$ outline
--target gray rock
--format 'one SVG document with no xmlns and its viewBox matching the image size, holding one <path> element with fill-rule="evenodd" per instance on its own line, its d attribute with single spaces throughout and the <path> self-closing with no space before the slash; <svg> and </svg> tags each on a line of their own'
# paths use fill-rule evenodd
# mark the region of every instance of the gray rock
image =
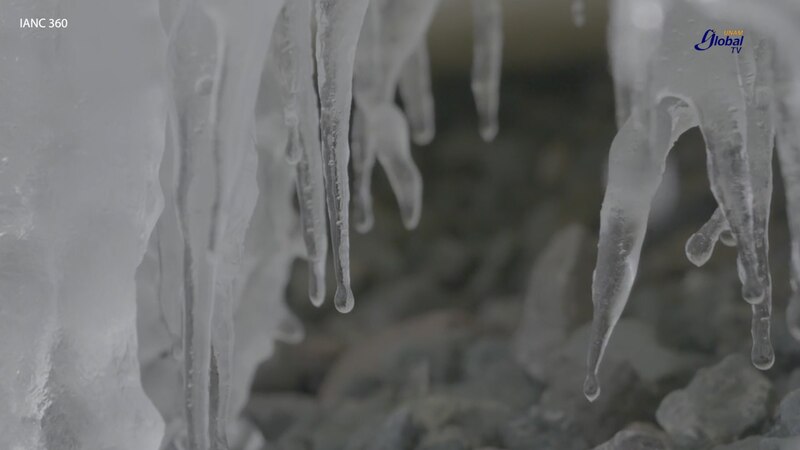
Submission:
<svg viewBox="0 0 800 450">
<path fill-rule="evenodd" d="M 640 320 L 629 318 L 623 318 L 617 324 L 614 331 L 614 335 L 607 348 L 604 357 L 604 366 L 611 366 L 615 362 L 628 364 L 636 373 L 639 378 L 649 383 L 654 383 L 683 373 L 687 373 L 699 367 L 705 359 L 697 354 L 676 351 L 661 344 L 656 338 L 652 326 Z M 591 324 L 587 324 L 574 332 L 559 354 L 563 358 L 575 364 L 585 364 L 587 349 L 590 338 Z M 601 366 L 600 378 L 613 382 L 613 378 L 605 375 Z"/>
<path fill-rule="evenodd" d="M 604 361 L 604 368 L 600 375 L 604 393 L 592 403 L 587 401 L 581 388 L 585 374 L 585 362 L 567 361 L 559 365 L 557 375 L 543 393 L 539 405 L 547 410 L 560 412 L 578 425 L 581 435 L 589 442 L 595 445 L 610 439 L 613 435 L 628 424 L 633 422 L 650 420 L 659 400 L 654 390 L 644 383 L 633 368 L 628 363 L 615 360 Z"/>
<path fill-rule="evenodd" d="M 357 437 L 347 444 L 347 450 L 411 450 L 414 446 L 419 436 L 420 428 L 414 423 L 410 409 L 404 406 L 397 409 L 386 417 L 381 425 L 375 428 L 370 427 L 366 438 Z"/>
<path fill-rule="evenodd" d="M 800 437 L 800 389 L 788 393 L 779 404 L 775 428 L 774 432 L 769 434 L 782 437 L 791 437 L 795 436 Z"/>
<path fill-rule="evenodd" d="M 319 407 L 315 398 L 307 395 L 296 393 L 275 393 L 273 394 L 253 394 L 247 404 L 244 413 L 261 432 L 265 439 L 270 441 L 277 440 L 296 423 L 307 419 L 318 413 Z"/>
<path fill-rule="evenodd" d="M 427 435 L 423 440 L 416 448 L 416 450 L 469 450 L 474 447 L 471 447 L 468 439 L 460 429 L 454 427 L 450 427 Z"/>
<path fill-rule="evenodd" d="M 439 438 L 433 438 L 428 435 L 436 436 L 449 429 L 446 435 L 450 435 L 453 429 L 459 429 L 458 435 L 466 440 L 468 449 L 476 448 L 487 445 L 493 445 L 498 441 L 502 427 L 514 417 L 513 412 L 507 406 L 495 401 L 477 400 L 454 396 L 437 394 L 411 401 L 409 405 L 415 424 L 425 431 L 421 442 L 430 442 L 429 438 L 439 443 Z"/>
<path fill-rule="evenodd" d="M 669 450 L 670 448 L 666 434 L 655 426 L 649 424 L 635 423 L 619 432 L 609 441 L 594 448 L 594 450 Z"/>
<path fill-rule="evenodd" d="M 551 240 L 548 246 L 538 258 L 532 271 L 527 289 L 521 321 L 514 340 L 515 356 L 533 377 L 546 380 L 554 352 L 573 330 L 591 318 L 591 303 L 590 290 L 585 287 L 590 285 L 592 269 L 591 265 L 593 248 L 589 233 L 581 225 L 571 225 L 558 232 Z"/>
<path fill-rule="evenodd" d="M 473 399 L 498 401 L 516 410 L 523 410 L 528 408 L 538 400 L 541 394 L 542 387 L 531 379 L 519 365 L 514 361 L 508 340 L 497 337 L 482 337 L 469 344 L 464 352 L 461 373 L 461 381 L 452 387 L 445 388 L 446 392 Z"/>
<path fill-rule="evenodd" d="M 444 383 L 457 377 L 460 349 L 471 332 L 469 315 L 459 311 L 447 310 L 430 313 L 393 326 L 375 335 L 363 337 L 358 344 L 351 347 L 334 365 L 320 388 L 320 399 L 324 405 L 334 404 L 344 398 L 365 398 L 384 388 L 401 392 L 409 378 L 409 374 L 419 368 L 421 364 L 427 365 L 431 383 Z"/>
<path fill-rule="evenodd" d="M 771 382 L 754 368 L 742 355 L 734 355 L 726 358 L 716 365 L 699 371 L 686 388 L 672 392 L 663 399 L 656 413 L 657 421 L 667 432 L 676 444 L 691 448 L 700 448 L 731 441 L 745 431 L 761 423 L 767 415 L 767 403 L 771 389 Z"/>
<path fill-rule="evenodd" d="M 759 436 L 752 436 L 743 440 L 724 445 L 714 447 L 713 450 L 795 450 L 800 449 L 800 438 L 774 438 Z"/>
<path fill-rule="evenodd" d="M 543 410 L 539 408 L 533 408 L 531 411 L 511 421 L 503 427 L 501 435 L 502 445 L 510 450 L 534 450 L 547 449 L 570 450 L 586 450 L 589 446 L 582 436 L 579 426 L 562 413 Z"/>
</svg>

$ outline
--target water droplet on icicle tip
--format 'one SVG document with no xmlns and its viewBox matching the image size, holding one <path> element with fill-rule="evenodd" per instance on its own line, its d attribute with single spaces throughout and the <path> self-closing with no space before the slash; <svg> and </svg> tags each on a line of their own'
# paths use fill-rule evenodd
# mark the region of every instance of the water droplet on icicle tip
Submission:
<svg viewBox="0 0 800 450">
<path fill-rule="evenodd" d="M 600 388 L 598 380 L 596 374 L 592 373 L 589 373 L 586 378 L 584 384 L 583 389 L 585 397 L 591 402 L 593 402 L 599 397 L 600 393 Z"/>
<path fill-rule="evenodd" d="M 713 250 L 713 246 L 707 236 L 699 232 L 697 232 L 688 239 L 685 248 L 685 252 L 688 260 L 697 267 L 703 266 L 711 257 Z"/>
<path fill-rule="evenodd" d="M 585 0 L 573 0 L 571 6 L 571 11 L 573 23 L 576 27 L 583 27 L 586 23 L 586 4 Z"/>
<path fill-rule="evenodd" d="M 354 306 L 354 298 L 352 290 L 349 286 L 338 286 L 334 298 L 334 305 L 338 312 L 345 314 L 351 312 Z"/>
<path fill-rule="evenodd" d="M 758 369 L 764 371 L 768 370 L 773 366 L 775 359 L 774 351 L 769 339 L 764 340 L 759 338 L 753 345 L 751 356 L 752 364 Z"/>
</svg>

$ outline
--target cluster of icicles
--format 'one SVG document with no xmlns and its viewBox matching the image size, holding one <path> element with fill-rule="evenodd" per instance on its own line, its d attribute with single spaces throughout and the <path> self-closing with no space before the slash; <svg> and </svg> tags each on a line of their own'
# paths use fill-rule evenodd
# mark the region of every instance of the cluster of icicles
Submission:
<svg viewBox="0 0 800 450">
<path fill-rule="evenodd" d="M 151 240 L 151 258 L 139 269 L 143 284 L 159 286 L 148 300 L 139 295 L 139 303 L 157 304 L 161 312 L 151 319 L 149 330 L 168 329 L 169 340 L 140 336 L 141 349 L 145 389 L 148 385 L 148 361 L 170 366 L 182 360 L 184 410 L 158 406 L 168 425 L 166 443 L 186 441 L 190 449 L 229 448 L 234 419 L 242 408 L 255 366 L 271 352 L 265 344 L 276 337 L 299 339 L 303 329 L 284 311 L 279 294 L 268 311 L 276 333 L 250 334 L 263 310 L 251 305 L 264 302 L 264 291 L 254 291 L 253 285 L 282 292 L 292 257 L 303 256 L 309 263 L 309 298 L 318 307 L 325 300 L 325 270 L 330 236 L 336 290 L 332 302 L 344 314 L 354 307 L 349 268 L 350 188 L 348 169 L 352 148 L 354 227 L 364 233 L 372 227 L 371 175 L 377 160 L 385 171 L 398 202 L 403 223 L 409 230 L 417 225 L 421 214 L 422 179 L 411 155 L 411 141 L 426 145 L 436 133 L 426 33 L 439 2 L 435 0 L 246 0 L 230 2 L 164 0 L 161 5 L 162 21 L 166 30 L 171 102 L 166 158 L 174 158 L 161 176 L 166 206 Z M 501 0 L 474 0 L 474 57 L 472 86 L 483 139 L 492 140 L 496 134 L 502 45 Z M 300 235 L 286 221 L 295 215 L 286 187 L 295 182 Z M 184 349 L 166 363 L 157 356 L 169 349 Z M 394 102 L 399 91 L 404 111 Z"/>
<path fill-rule="evenodd" d="M 784 181 L 792 246 L 791 265 L 793 295 L 787 310 L 788 328 L 800 341 L 800 134 L 800 55 L 796 44 L 800 38 L 800 4 L 793 0 L 613 0 L 611 16 L 610 45 L 619 130 L 611 146 L 607 189 L 602 209 L 598 258 L 593 283 L 594 315 L 584 393 L 592 401 L 599 395 L 598 369 L 606 346 L 627 302 L 635 277 L 651 204 L 664 171 L 666 158 L 678 137 L 692 127 L 699 126 L 705 140 L 710 187 L 719 206 L 710 219 L 686 243 L 686 256 L 697 267 L 709 260 L 717 241 L 738 248 L 737 264 L 743 298 L 752 308 L 752 363 L 764 371 L 775 363 L 770 337 L 772 306 L 771 281 L 768 257 L 768 230 L 773 181 L 772 166 L 773 148 L 776 144 Z M 744 30 L 744 46 L 738 52 L 726 46 L 700 51 L 693 48 L 710 28 L 721 36 L 724 30 Z"/>
<path fill-rule="evenodd" d="M 14 106 L 13 115 L 0 108 L 0 126 L 10 157 L 0 160 L 0 249 L 3 267 L 0 278 L 5 305 L 17 315 L 0 315 L 0 338 L 14 343 L 0 372 L 9 385 L 0 387 L 0 444 L 8 448 L 187 448 L 194 450 L 245 448 L 237 422 L 257 364 L 269 356 L 273 339 L 300 340 L 303 331 L 281 302 L 293 258 L 304 257 L 310 266 L 309 297 L 315 305 L 323 304 L 329 235 L 337 287 L 332 302 L 341 313 L 354 308 L 349 271 L 350 185 L 347 172 L 352 150 L 354 228 L 367 232 L 373 223 L 369 182 L 376 160 L 382 166 L 396 195 L 405 227 L 414 228 L 420 218 L 422 183 L 410 151 L 410 141 L 425 145 L 435 133 L 426 33 L 438 4 L 438 0 L 165 0 L 140 3 L 127 0 L 84 0 L 61 12 L 58 2 L 40 2 L 36 14 L 71 13 L 70 22 L 85 25 L 63 32 L 61 41 L 3 31 L 0 40 L 2 78 L 25 94 L 0 89 L 0 104 Z M 744 298 L 753 308 L 753 364 L 766 369 L 774 361 L 769 339 L 771 304 L 766 234 L 771 192 L 772 141 L 775 134 L 786 187 L 792 242 L 794 294 L 788 315 L 791 330 L 800 340 L 800 58 L 794 44 L 800 36 L 800 9 L 794 0 L 615 0 L 612 5 L 611 48 L 620 130 L 612 145 L 593 295 L 595 314 L 585 393 L 591 400 L 599 395 L 597 372 L 604 348 L 628 298 L 634 280 L 651 201 L 661 178 L 667 152 L 681 133 L 699 124 L 707 142 L 711 188 L 721 207 L 687 245 L 687 256 L 698 265 L 707 260 L 717 240 L 736 245 Z M 496 136 L 502 44 L 501 0 L 472 0 L 474 39 L 472 86 L 483 139 Z M 745 28 L 747 41 L 741 54 L 690 49 L 706 28 Z M 27 4 L 13 2 L 6 6 L 21 17 L 31 14 Z M 575 24 L 584 22 L 584 1 L 574 1 Z M 134 290 L 128 278 L 143 254 Z M 158 411 L 152 411 L 137 383 L 141 383 Z M 105 58 L 101 80 L 94 51 Z M 399 91 L 403 111 L 393 102 Z"/>
</svg>

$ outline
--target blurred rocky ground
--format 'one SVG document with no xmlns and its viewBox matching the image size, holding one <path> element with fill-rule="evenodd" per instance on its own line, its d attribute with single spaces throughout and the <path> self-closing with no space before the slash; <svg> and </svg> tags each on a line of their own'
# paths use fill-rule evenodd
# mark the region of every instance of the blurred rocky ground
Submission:
<svg viewBox="0 0 800 450">
<path fill-rule="evenodd" d="M 783 314 L 788 294 L 788 246 L 782 187 L 777 181 L 771 235 L 775 307 L 773 335 L 777 361 L 773 369 L 760 373 L 749 364 L 750 308 L 739 298 L 734 249 L 720 247 L 704 268 L 695 268 L 684 258 L 684 242 L 713 212 L 715 205 L 708 188 L 703 141 L 696 130 L 681 138 L 672 156 L 643 253 L 639 277 L 625 315 L 613 337 L 601 375 L 603 394 L 591 405 L 583 396 L 584 358 L 591 309 L 590 286 L 607 152 L 615 131 L 612 86 L 601 60 L 564 71 L 505 73 L 501 105 L 501 131 L 494 144 L 480 142 L 467 76 L 439 77 L 435 83 L 438 135 L 431 146 L 413 150 L 425 180 L 424 211 L 418 230 L 404 231 L 385 176 L 378 169 L 375 180 L 376 222 L 373 231 L 352 237 L 352 267 L 357 307 L 348 315 L 337 314 L 329 303 L 317 310 L 306 299 L 306 267 L 298 262 L 289 290 L 290 305 L 305 326 L 306 339 L 297 345 L 279 344 L 275 356 L 260 368 L 246 414 L 263 433 L 271 450 L 508 450 L 769 449 L 800 450 L 800 345 L 787 334 Z"/>
</svg>

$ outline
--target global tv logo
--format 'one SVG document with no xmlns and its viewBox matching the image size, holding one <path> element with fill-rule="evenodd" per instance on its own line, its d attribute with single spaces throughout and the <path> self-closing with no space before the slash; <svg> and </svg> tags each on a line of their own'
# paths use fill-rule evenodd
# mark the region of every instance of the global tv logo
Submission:
<svg viewBox="0 0 800 450">
<path fill-rule="evenodd" d="M 732 53 L 740 54 L 741 52 L 744 40 L 744 30 L 738 29 L 728 29 L 724 30 L 722 36 L 717 35 L 713 29 L 708 29 L 705 32 L 700 42 L 694 45 L 695 50 L 700 51 L 705 51 L 710 49 L 713 47 L 729 47 Z"/>
</svg>

